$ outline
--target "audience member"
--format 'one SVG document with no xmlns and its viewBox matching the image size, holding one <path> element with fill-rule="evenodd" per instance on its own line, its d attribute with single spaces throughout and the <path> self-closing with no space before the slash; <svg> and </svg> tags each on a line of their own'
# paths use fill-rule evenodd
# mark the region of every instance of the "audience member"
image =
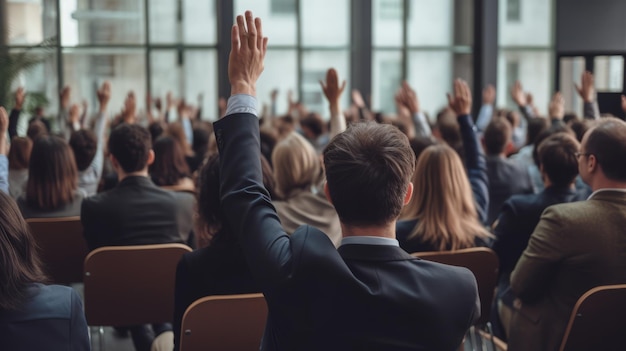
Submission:
<svg viewBox="0 0 626 351">
<path fill-rule="evenodd" d="M 44 285 L 46 278 L 36 250 L 36 243 L 30 232 L 15 203 L 10 197 L 0 191 L 0 338 L 3 350 L 20 351 L 43 350 L 90 350 L 89 334 L 80 297 L 71 287 L 56 285 Z"/>
<path fill-rule="evenodd" d="M 181 242 L 177 221 L 177 201 L 172 193 L 158 188 L 148 177 L 148 167 L 154 160 L 154 153 L 151 149 L 150 133 L 145 129 L 135 124 L 120 123 L 109 135 L 108 145 L 111 161 L 118 174 L 119 182 L 115 188 L 88 198 L 83 201 L 81 216 L 85 239 L 90 250 L 105 246 L 160 244 Z M 164 332 L 171 331 L 171 324 L 140 325 L 129 327 L 136 351 L 149 350 L 155 337 Z"/>
<path fill-rule="evenodd" d="M 626 226 L 626 165 L 623 161 L 626 157 L 626 122 L 613 118 L 606 118 L 584 135 L 580 152 L 576 154 L 580 174 L 585 182 L 590 185 L 594 192 L 587 201 L 555 205 L 546 209 L 532 235 L 526 248 L 511 275 L 511 288 L 521 302 L 512 319 L 509 341 L 509 350 L 550 350 L 558 348 L 572 310 L 579 297 L 591 288 L 601 285 L 626 283 L 626 243 L 622 240 L 623 230 Z"/>
<path fill-rule="evenodd" d="M 59 217 L 80 216 L 82 199 L 87 195 L 78 187 L 78 173 L 74 156 L 66 141 L 56 136 L 41 136 L 34 141 L 29 164 L 29 173 L 25 193 L 16 200 L 24 218 L 42 218 Z"/>
<path fill-rule="evenodd" d="M 8 145 L 7 138 L 7 132 L 9 124 L 9 119 L 5 110 L 4 107 L 0 106 L 0 191 L 9 194 L 9 168 L 7 156 Z"/>
<path fill-rule="evenodd" d="M 402 206 L 410 200 L 412 192 L 410 178 L 414 170 L 414 155 L 405 136 L 392 126 L 372 124 L 355 125 L 333 138 L 324 151 L 324 160 L 327 173 L 326 193 L 336 208 L 342 223 L 343 240 L 338 252 L 324 233 L 309 226 L 303 226 L 290 236 L 286 236 L 262 183 L 261 164 L 259 160 L 259 124 L 255 113 L 255 83 L 262 71 L 267 42 L 262 36 L 261 22 L 246 11 L 246 26 L 242 15 L 237 17 L 237 25 L 233 27 L 229 72 L 232 95 L 228 103 L 226 117 L 214 124 L 220 155 L 221 208 L 226 217 L 226 224 L 239 239 L 253 275 L 259 283 L 268 303 L 269 316 L 261 349 L 296 349 L 304 345 L 308 349 L 405 349 L 407 344 L 414 348 L 453 350 L 458 348 L 467 329 L 479 314 L 477 289 L 474 277 L 467 269 L 443 265 L 414 258 L 399 248 L 394 237 L 395 222 Z"/>
<path fill-rule="evenodd" d="M 28 125 L 27 133 L 27 137 L 30 138 L 33 142 L 35 141 L 39 138 L 45 136 L 47 136 L 49 133 L 46 127 L 42 122 L 38 121 L 34 121 Z"/>
<path fill-rule="evenodd" d="M 19 137 L 14 137 L 11 141 L 8 157 L 9 167 L 9 193 L 14 199 L 18 199 L 25 191 L 29 171 L 28 169 L 33 143 L 29 138 Z"/>
<path fill-rule="evenodd" d="M 486 224 L 490 225 L 496 220 L 502 205 L 511 195 L 528 193 L 532 193 L 533 189 L 531 181 L 527 171 L 523 165 L 506 157 L 507 153 L 513 146 L 511 138 L 512 129 L 510 124 L 506 119 L 498 118 L 491 121 L 485 130 L 483 138 L 483 143 L 487 157 L 487 169 L 489 189 L 489 202 L 487 219 Z"/>
<path fill-rule="evenodd" d="M 569 133 L 556 133 L 544 140 L 539 146 L 538 150 L 541 172 L 546 188 L 538 194 L 514 195 L 506 201 L 498 218 L 497 224 L 494 229 L 496 240 L 493 246 L 494 251 L 498 254 L 500 266 L 499 270 L 498 301 L 502 300 L 502 304 L 500 316 L 503 326 L 508 329 L 512 306 L 506 304 L 513 303 L 513 298 L 502 299 L 504 295 L 508 293 L 510 277 L 512 271 L 527 245 L 528 241 L 538 222 L 544 210 L 551 205 L 584 200 L 588 194 L 576 190 L 574 184 L 576 178 L 578 174 L 578 163 L 575 155 L 579 152 L 580 145 Z"/>
<path fill-rule="evenodd" d="M 470 115 L 471 105 L 471 93 L 467 85 L 457 81 L 455 85 L 455 92 L 464 98 L 451 100 L 451 108 L 457 114 L 466 157 L 467 175 L 459 157 L 453 149 L 444 144 L 429 146 L 420 154 L 412 180 L 415 188 L 413 197 L 402 213 L 405 220 L 397 222 L 396 234 L 401 247 L 408 252 L 454 250 L 486 244 L 490 235 L 480 222 L 485 216 L 488 200 L 487 177 L 485 160 L 479 146 Z"/>
</svg>

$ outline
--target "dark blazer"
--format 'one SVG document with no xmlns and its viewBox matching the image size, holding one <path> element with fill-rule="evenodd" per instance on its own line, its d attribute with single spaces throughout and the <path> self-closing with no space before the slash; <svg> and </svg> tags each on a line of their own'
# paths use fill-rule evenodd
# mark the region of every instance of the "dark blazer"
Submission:
<svg viewBox="0 0 626 351">
<path fill-rule="evenodd" d="M 464 155 L 467 172 L 474 199 L 479 221 L 484 222 L 487 217 L 487 212 L 489 205 L 489 185 L 485 157 L 479 145 L 472 119 L 470 115 L 465 115 L 457 117 L 463 142 Z M 418 223 L 417 219 L 407 220 L 398 221 L 396 225 L 396 235 L 401 247 L 406 251 L 410 253 L 432 251 L 439 251 L 439 247 L 433 243 L 425 242 L 418 237 L 408 238 Z M 487 243 L 480 238 L 476 237 L 475 242 L 475 246 L 487 246 Z"/>
<path fill-rule="evenodd" d="M 220 154 L 221 205 L 230 227 L 238 237 L 253 275 L 260 285 L 268 304 L 269 312 L 265 334 L 261 346 L 261 350 L 350 350 L 365 349 L 388 350 L 456 350 L 461 343 L 464 333 L 480 313 L 476 283 L 473 273 L 464 268 L 448 266 L 411 257 L 399 247 L 380 245 L 343 245 L 337 251 L 326 234 L 309 226 L 302 226 L 291 235 L 287 235 L 281 226 L 270 198 L 262 183 L 258 118 L 251 114 L 242 113 L 228 116 L 213 124 Z"/>
<path fill-rule="evenodd" d="M 105 246 L 136 245 L 171 243 L 183 243 L 178 233 L 177 216 L 177 200 L 173 194 L 157 187 L 149 178 L 140 176 L 132 176 L 124 179 L 112 190 L 84 199 L 82 203 L 81 220 L 84 230 L 84 235 L 90 250 Z"/>
<path fill-rule="evenodd" d="M 90 344 L 87 325 L 83 311 L 81 299 L 75 291 L 69 287 L 54 285 L 31 284 L 28 288 L 28 293 L 30 297 L 26 303 L 17 310 L 8 311 L 0 309 L 0 350 L 23 351 L 40 350 L 61 351 L 85 351 L 90 350 Z"/>
<path fill-rule="evenodd" d="M 489 207 L 486 225 L 490 225 L 496 220 L 505 201 L 513 195 L 520 194 L 533 194 L 533 186 L 528 172 L 524 165 L 516 161 L 498 156 L 487 156 L 487 169 L 489 181 Z"/>
<path fill-rule="evenodd" d="M 236 241 L 228 241 L 214 242 L 210 246 L 188 253 L 184 254 L 177 267 L 175 291 L 174 326 L 174 338 L 175 350 L 179 350 L 179 346 L 182 318 L 187 308 L 196 300 L 206 296 L 217 295 L 256 293 L 261 291 L 260 287 L 253 278 L 240 246 Z M 223 229 L 214 237 L 232 235 Z"/>
<path fill-rule="evenodd" d="M 500 265 L 499 272 L 500 277 L 499 289 L 502 293 L 509 285 L 509 279 L 512 271 L 527 245 L 530 237 L 540 219 L 541 215 L 546 208 L 555 204 L 586 200 L 589 194 L 584 191 L 577 191 L 567 187 L 550 186 L 538 194 L 531 194 L 515 195 L 506 201 L 498 218 L 498 223 L 494 230 L 496 238 L 492 248 L 498 256 Z"/>
</svg>

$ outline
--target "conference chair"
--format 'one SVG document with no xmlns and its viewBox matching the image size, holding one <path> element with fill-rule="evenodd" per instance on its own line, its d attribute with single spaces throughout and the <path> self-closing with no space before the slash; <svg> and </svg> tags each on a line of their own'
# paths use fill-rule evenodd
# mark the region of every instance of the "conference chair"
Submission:
<svg viewBox="0 0 626 351">
<path fill-rule="evenodd" d="M 232 351 L 254 351 L 259 349 L 267 318 L 267 307 L 266 302 L 262 294 L 242 294 L 240 295 L 232 295 L 212 296 L 201 298 L 188 307 L 182 319 L 180 346 L 180 351 L 200 351 L 209 350 Z"/>
<path fill-rule="evenodd" d="M 80 217 L 74 217 L 52 218 L 32 218 L 25 220 L 29 225 L 35 241 L 39 249 L 40 255 L 45 271 L 50 278 L 52 283 L 68 285 L 74 283 L 78 283 L 83 281 L 83 264 L 88 252 L 87 245 L 83 236 L 83 230 Z"/>
<path fill-rule="evenodd" d="M 580 297 L 574 307 L 560 347 L 560 351 L 599 350 L 626 350 L 626 335 L 623 330 L 626 325 L 626 284 L 620 285 L 613 285 L 601 286 L 591 289 Z"/>
<path fill-rule="evenodd" d="M 497 284 L 499 261 L 495 252 L 489 248 L 481 247 L 476 247 L 452 251 L 420 252 L 412 253 L 412 256 L 440 263 L 468 268 L 473 273 L 476 278 L 481 306 L 481 317 L 476 321 L 475 326 L 488 328 L 492 349 L 496 348 L 495 342 L 489 321 L 491 304 L 494 297 Z M 468 338 L 474 349 L 478 344 L 484 342 L 477 331 L 473 328 L 468 331 Z"/>
<path fill-rule="evenodd" d="M 174 244 L 163 244 L 131 246 L 102 247 L 93 251 L 86 257 L 84 265 L 84 304 L 87 323 L 91 326 L 99 326 L 100 342 L 100 349 L 104 350 L 104 338 L 102 326 L 120 326 L 172 322 L 174 307 L 174 292 L 176 267 L 183 254 L 192 251 L 187 245 Z"/>
</svg>

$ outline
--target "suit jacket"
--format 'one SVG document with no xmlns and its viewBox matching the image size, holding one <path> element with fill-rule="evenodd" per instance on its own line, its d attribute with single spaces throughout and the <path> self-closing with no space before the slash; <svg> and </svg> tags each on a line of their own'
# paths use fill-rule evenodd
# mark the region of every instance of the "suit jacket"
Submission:
<svg viewBox="0 0 626 351">
<path fill-rule="evenodd" d="M 179 350 L 179 344 L 182 319 L 185 311 L 194 301 L 205 296 L 254 293 L 261 292 L 260 288 L 253 278 L 240 246 L 233 238 L 226 238 L 232 235 L 227 229 L 222 229 L 214 238 L 222 237 L 227 239 L 220 242 L 212 242 L 210 246 L 183 255 L 177 267 L 175 291 L 174 326 L 174 338 L 175 350 Z"/>
<path fill-rule="evenodd" d="M 487 169 L 489 181 L 489 207 L 487 220 L 487 224 L 490 225 L 496 220 L 505 201 L 514 194 L 529 194 L 533 193 L 533 186 L 528 172 L 524 165 L 514 160 L 508 159 L 498 156 L 487 156 Z"/>
<path fill-rule="evenodd" d="M 178 234 L 177 215 L 177 200 L 172 193 L 158 188 L 149 178 L 140 176 L 132 176 L 124 179 L 112 190 L 84 199 L 82 203 L 81 220 L 84 230 L 84 235 L 90 250 L 105 246 L 138 245 L 170 243 L 181 243 L 182 241 Z"/>
<path fill-rule="evenodd" d="M 591 288 L 602 285 L 626 283 L 626 197 L 626 193 L 613 190 L 605 190 L 593 194 L 591 198 L 586 201 L 555 205 L 546 209 L 530 239 L 527 247 L 511 275 L 511 288 L 522 302 L 521 309 L 514 314 L 509 337 L 509 350 L 556 350 L 559 346 L 572 310 L 578 298 Z"/>
<path fill-rule="evenodd" d="M 238 237 L 253 275 L 260 285 L 268 304 L 269 312 L 265 334 L 261 346 L 261 350 L 344 350 L 367 349 L 390 350 L 456 350 L 461 343 L 464 333 L 480 313 L 476 283 L 473 274 L 465 268 L 448 266 L 414 258 L 398 247 L 382 245 L 343 245 L 337 251 L 326 234 L 309 226 L 302 226 L 291 235 L 287 235 L 281 226 L 269 196 L 262 183 L 258 118 L 251 114 L 242 113 L 228 116 L 213 124 L 220 155 L 221 205 L 230 227 Z"/>
<path fill-rule="evenodd" d="M 83 311 L 81 299 L 75 291 L 69 287 L 54 285 L 31 284 L 28 288 L 29 299 L 17 310 L 8 311 L 0 309 L 0 346 L 1 350 L 22 351 L 40 350 L 61 351 L 90 351 L 90 344 L 87 325 Z"/>
</svg>

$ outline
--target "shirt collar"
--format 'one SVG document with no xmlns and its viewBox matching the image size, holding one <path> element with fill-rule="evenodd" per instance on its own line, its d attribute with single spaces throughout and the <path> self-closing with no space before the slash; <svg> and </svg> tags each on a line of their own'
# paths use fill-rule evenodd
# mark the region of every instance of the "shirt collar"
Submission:
<svg viewBox="0 0 626 351">
<path fill-rule="evenodd" d="M 342 238 L 341 244 L 340 246 L 349 244 L 372 245 L 377 245 L 394 246 L 399 247 L 399 243 L 398 240 L 390 238 L 371 236 L 351 236 Z"/>
<path fill-rule="evenodd" d="M 599 189 L 595 191 L 589 196 L 587 200 L 588 200 L 592 199 L 595 195 L 601 192 L 610 191 L 615 192 L 619 192 L 626 193 L 626 189 L 622 188 L 602 188 L 604 189 Z"/>
</svg>

